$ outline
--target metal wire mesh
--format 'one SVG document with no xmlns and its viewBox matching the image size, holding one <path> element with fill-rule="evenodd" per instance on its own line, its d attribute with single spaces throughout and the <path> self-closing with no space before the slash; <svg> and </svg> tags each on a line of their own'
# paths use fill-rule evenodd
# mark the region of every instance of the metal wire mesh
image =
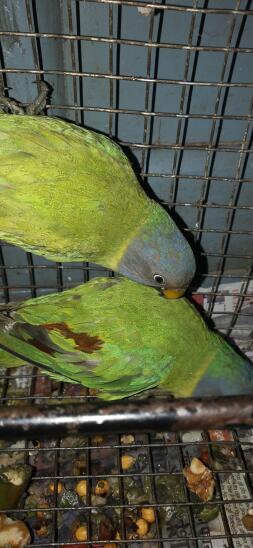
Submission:
<svg viewBox="0 0 253 548">
<path fill-rule="evenodd" d="M 227 0 L 222 2 L 203 0 L 146 3 L 133 0 L 57 0 L 53 3 L 46 0 L 3 0 L 0 17 L 0 83 L 6 94 L 27 102 L 34 94 L 33 80 L 46 79 L 54 89 L 51 101 L 47 106 L 47 115 L 59 115 L 102 131 L 118 140 L 135 161 L 135 169 L 164 205 L 170 208 L 197 251 L 198 275 L 190 291 L 205 308 L 207 314 L 224 334 L 236 340 L 243 350 L 252 351 L 252 233 L 252 159 L 252 2 L 244 0 Z M 33 464 L 33 479 L 23 507 L 10 513 L 27 518 L 34 533 L 34 545 L 51 546 L 76 545 L 75 529 L 80 522 L 87 525 L 88 539 L 79 546 L 146 546 L 171 548 L 252 547 L 252 534 L 242 526 L 242 517 L 252 505 L 252 431 L 233 431 L 229 442 L 212 442 L 208 433 L 171 434 L 83 437 L 45 442 L 19 442 L 15 445 L 3 442 L 0 452 L 0 464 L 23 462 Z M 54 264 L 3 243 L 0 250 L 0 299 L 4 302 L 66 289 L 100 274 L 112 275 L 93 264 Z M 34 368 L 11 371 L 1 377 L 2 406 L 93 400 L 94 396 L 83 389 L 49 381 Z M 193 499 L 181 471 L 194 455 L 205 457 L 215 476 L 216 495 L 214 500 L 204 505 Z M 155 518 L 146 536 L 138 535 L 135 523 L 143 507 L 154 508 Z M 97 482 L 106 478 L 111 486 L 109 496 L 99 500 L 95 493 Z M 220 527 L 215 532 L 199 514 L 212 508 Z M 87 479 L 87 496 L 78 499 L 74 489 L 79 479 Z M 134 457 L 128 470 L 122 470 L 122 458 L 125 454 Z"/>
</svg>

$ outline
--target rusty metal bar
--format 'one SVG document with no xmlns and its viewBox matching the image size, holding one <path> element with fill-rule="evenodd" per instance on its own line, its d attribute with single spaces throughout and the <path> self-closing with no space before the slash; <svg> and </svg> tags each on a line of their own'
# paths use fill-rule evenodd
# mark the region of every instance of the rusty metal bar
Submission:
<svg viewBox="0 0 253 548">
<path fill-rule="evenodd" d="M 8 67 L 0 69 L 0 73 L 7 74 L 39 74 L 44 75 L 44 74 L 64 76 L 74 76 L 96 78 L 101 79 L 111 79 L 123 81 L 129 81 L 157 83 L 162 84 L 196 86 L 210 87 L 239 88 L 253 88 L 253 82 L 222 82 L 188 81 L 176 79 L 147 78 L 147 77 L 124 75 L 112 75 L 112 74 L 83 71 L 70 71 L 55 69 L 37 69 L 15 68 Z"/>
<path fill-rule="evenodd" d="M 94 403 L 40 406 L 31 405 L 25 406 L 4 407 L 0 408 L 0 437 L 4 439 L 15 439 L 52 438 L 71 435 L 115 432 L 113 433 L 143 431 L 149 432 L 154 431 L 185 431 L 197 429 L 225 428 L 253 426 L 253 396 L 239 396 L 235 397 L 227 396 L 219 398 L 208 398 L 182 399 L 172 400 L 168 399 L 144 400 L 136 400 L 113 403 Z"/>
<path fill-rule="evenodd" d="M 154 42 L 150 43 L 145 41 L 129 39 L 108 37 L 73 34 L 68 34 L 36 32 L 12 31 L 0 30 L 0 36 L 27 38 L 40 38 L 59 39 L 73 41 L 80 41 L 97 42 L 111 44 L 121 44 L 133 46 L 167 49 L 176 49 L 198 51 L 225 52 L 235 53 L 235 52 L 246 53 L 253 53 L 253 48 L 247 47 L 232 47 L 210 46 L 200 46 L 184 44 L 160 42 Z"/>
<path fill-rule="evenodd" d="M 185 13 L 185 12 L 196 13 L 206 13 L 223 14 L 227 15 L 232 14 L 242 15 L 246 14 L 249 15 L 253 15 L 253 10 L 240 10 L 220 8 L 210 8 L 212 7 L 204 8 L 198 7 L 182 6 L 170 4 L 160 4 L 158 3 L 154 4 L 149 2 L 145 2 L 134 0 L 87 0 L 88 2 L 93 3 L 103 3 L 107 4 L 109 3 L 118 5 L 119 4 L 136 7 L 146 7 L 151 9 L 162 10 L 175 11 Z M 79 0 L 80 2 L 86 0 Z"/>
</svg>

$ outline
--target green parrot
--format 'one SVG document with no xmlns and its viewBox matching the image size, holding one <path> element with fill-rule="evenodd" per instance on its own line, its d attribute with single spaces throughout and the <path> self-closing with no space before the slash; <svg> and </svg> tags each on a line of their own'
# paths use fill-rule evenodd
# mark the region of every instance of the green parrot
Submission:
<svg viewBox="0 0 253 548">
<path fill-rule="evenodd" d="M 208 329 L 203 319 L 192 305 L 184 298 L 177 300 L 169 300 L 159 291 L 148 286 L 140 285 L 124 277 L 118 278 L 99 278 L 64 292 L 32 299 L 16 305 L 10 313 L 10 317 L 1 316 L 0 342 L 0 365 L 4 367 L 24 365 L 26 360 L 40 366 L 47 373 L 58 380 L 79 383 L 99 391 L 99 397 L 107 400 L 120 399 L 157 386 L 178 397 L 245 394 L 253 391 L 253 367 L 230 347 L 221 337 Z M 7 353 L 3 349 L 13 352 L 16 356 Z"/>
<path fill-rule="evenodd" d="M 63 262 L 90 261 L 121 273 L 139 283 L 167 289 L 167 296 L 172 298 L 181 296 L 187 288 L 195 273 L 195 260 L 190 246 L 167 212 L 157 203 L 148 197 L 142 189 L 125 154 L 117 144 L 103 135 L 57 118 L 34 115 L 44 104 L 41 97 L 24 111 L 22 107 L 11 100 L 0 98 L 0 102 L 16 114 L 0 113 L 0 239 L 51 260 Z M 42 86 L 41 95 L 49 89 Z"/>
</svg>

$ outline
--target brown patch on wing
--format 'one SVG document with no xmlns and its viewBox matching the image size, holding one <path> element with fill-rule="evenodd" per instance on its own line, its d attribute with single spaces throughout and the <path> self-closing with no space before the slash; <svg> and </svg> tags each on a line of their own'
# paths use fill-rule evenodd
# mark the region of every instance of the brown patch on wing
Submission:
<svg viewBox="0 0 253 548">
<path fill-rule="evenodd" d="M 103 344 L 103 341 L 96 336 L 92 336 L 86 333 L 75 333 L 69 328 L 67 324 L 63 323 L 54 323 L 50 324 L 43 324 L 40 326 L 45 328 L 49 331 L 56 330 L 60 331 L 63 336 L 68 339 L 73 339 L 76 345 L 76 348 L 84 352 L 89 353 L 95 352 L 97 349 L 98 351 Z"/>
<path fill-rule="evenodd" d="M 49 355 L 54 355 L 55 353 L 55 351 L 51 348 L 46 345 L 46 344 L 39 340 L 33 339 L 32 339 L 28 341 L 29 343 L 30 344 L 38 349 L 43 352 Z"/>
</svg>

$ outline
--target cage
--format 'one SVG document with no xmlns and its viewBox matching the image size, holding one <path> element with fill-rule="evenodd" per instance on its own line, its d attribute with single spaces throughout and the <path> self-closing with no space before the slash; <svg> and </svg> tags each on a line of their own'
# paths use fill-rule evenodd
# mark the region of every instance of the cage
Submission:
<svg viewBox="0 0 253 548">
<path fill-rule="evenodd" d="M 220 331 L 253 359 L 252 328 L 253 284 L 252 251 L 252 119 L 252 22 L 253 10 L 251 0 L 183 0 L 146 2 L 136 0 L 2 0 L 0 10 L 0 85 L 5 94 L 26 103 L 36 96 L 36 82 L 44 79 L 53 87 L 52 99 L 46 107 L 46 114 L 63 117 L 102 132 L 117 140 L 134 159 L 136 171 L 162 204 L 169 208 L 196 251 L 199 272 L 189 292 Z M 230 400 L 189 402 L 187 411 L 182 402 L 158 404 L 153 402 L 132 400 L 109 407 L 97 406 L 95 396 L 82 387 L 51 381 L 32 365 L 25 368 L 1 371 L 0 509 L 0 514 L 26 521 L 31 531 L 31 546 L 62 546 L 184 548 L 247 548 L 253 547 L 252 490 L 253 457 L 252 404 L 250 398 L 234 398 L 232 407 Z M 5 302 L 61 291 L 101 275 L 113 275 L 94 264 L 83 263 L 55 264 L 2 242 L 0 253 L 0 301 Z M 195 497 L 189 489 L 183 471 L 195 455 L 212 471 L 215 482 L 215 497 L 207 502 Z M 26 465 L 32 477 L 16 508 L 11 507 L 9 493 L 2 494 L 2 469 Z M 219 426 L 232 424 L 233 430 L 213 430 Z M 101 425 L 101 408 L 107 418 Z M 66 431 L 66 424 L 72 424 L 72 430 Z M 64 408 L 65 424 L 61 421 Z"/>
</svg>

